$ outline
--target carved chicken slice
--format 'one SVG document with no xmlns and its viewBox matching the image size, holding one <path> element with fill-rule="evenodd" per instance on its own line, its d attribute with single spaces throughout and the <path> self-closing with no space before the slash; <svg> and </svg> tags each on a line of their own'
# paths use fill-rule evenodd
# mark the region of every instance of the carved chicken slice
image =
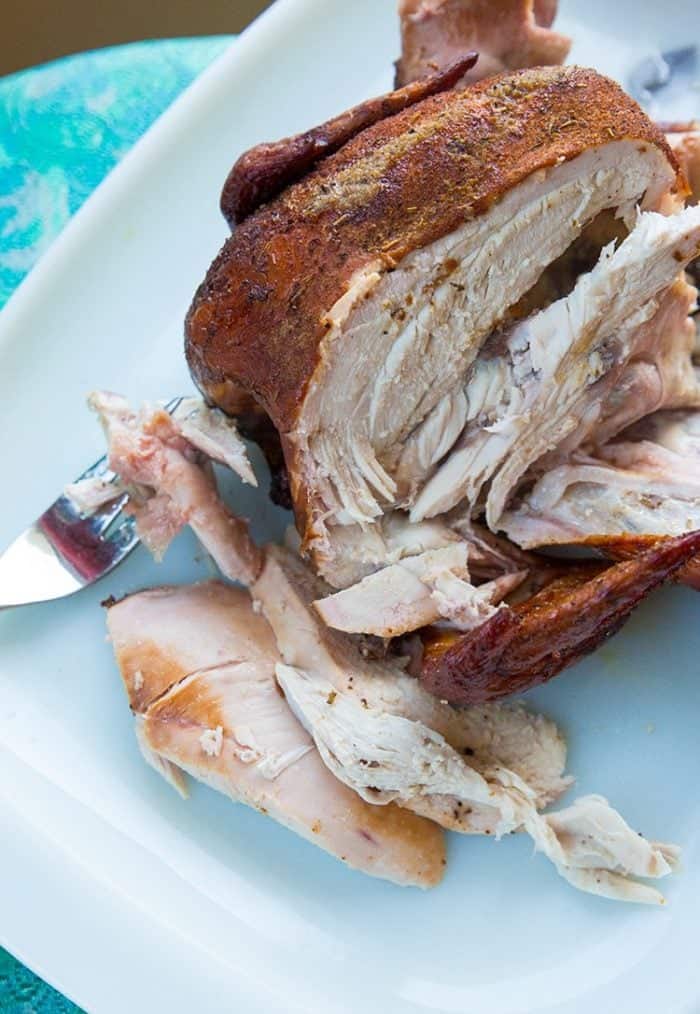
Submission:
<svg viewBox="0 0 700 1014">
<path fill-rule="evenodd" d="M 394 802 L 430 812 L 433 797 L 452 797 L 460 807 L 484 808 L 492 814 L 492 828 L 485 831 L 499 837 L 517 830 L 526 831 L 563 877 L 579 889 L 615 899 L 643 903 L 663 903 L 663 899 L 657 890 L 634 879 L 668 876 L 677 864 L 678 851 L 674 846 L 648 842 L 631 829 L 601 796 L 589 796 L 578 799 L 573 806 L 552 814 L 538 814 L 531 788 L 512 772 L 498 767 L 478 773 L 438 735 L 412 721 L 378 710 L 362 708 L 351 695 L 340 693 L 328 703 L 334 689 L 323 677 L 278 664 L 276 674 L 294 711 L 311 731 L 327 766 L 343 781 L 368 799 Z"/>
<path fill-rule="evenodd" d="M 470 583 L 468 565 L 469 545 L 464 541 L 409 557 L 375 572 L 351 587 L 316 601 L 314 606 L 327 625 L 346 632 L 367 633 L 383 637 L 395 637 L 444 619 L 449 620 L 456 629 L 467 630 L 479 625 L 496 612 L 496 604 L 522 582 L 527 572 L 507 574 L 477 587 Z"/>
<path fill-rule="evenodd" d="M 366 663 L 347 638 L 324 627 L 310 609 L 316 581 L 290 553 L 271 547 L 253 592 L 273 628 L 284 663 L 275 668 L 292 708 L 313 736 L 324 760 L 338 777 L 369 800 L 384 804 L 395 802 L 463 833 L 484 833 L 498 836 L 516 830 L 525 830 L 566 879 L 579 888 L 623 900 L 656 903 L 663 901 L 658 891 L 638 882 L 636 878 L 668 875 L 678 861 L 675 847 L 647 842 L 630 829 L 601 797 L 585 797 L 559 814 L 543 816 L 537 811 L 567 787 L 563 775 L 564 745 L 553 724 L 529 714 L 522 707 L 493 704 L 474 709 L 453 709 L 437 700 L 392 664 Z"/>
<path fill-rule="evenodd" d="M 581 438 L 581 420 L 599 417 L 619 365 L 624 365 L 635 354 L 645 351 L 651 340 L 642 325 L 658 314 L 659 302 L 677 277 L 679 264 L 687 263 L 700 247 L 700 209 L 691 208 L 669 217 L 653 213 L 642 214 L 635 228 L 619 247 L 607 246 L 594 270 L 581 276 L 570 294 L 517 325 L 500 339 L 505 351 L 498 357 L 488 346 L 477 357 L 465 389 L 468 406 L 465 430 L 446 460 L 422 490 L 411 512 L 416 521 L 446 512 L 464 499 L 474 508 L 487 482 L 486 516 L 489 527 L 496 531 L 504 507 L 520 479 L 540 458 L 572 437 Z M 690 361 L 691 343 L 685 342 L 685 348 L 671 350 L 669 371 L 681 372 L 681 396 L 697 401 L 700 395 Z M 692 290 L 680 281 L 681 328 L 693 301 Z M 692 295 L 684 301 L 683 294 L 687 288 Z M 670 337 L 679 331 L 677 322 Z"/>
<path fill-rule="evenodd" d="M 669 411 L 657 413 L 643 420 L 592 454 L 577 454 L 570 461 L 545 474 L 516 508 L 503 517 L 503 527 L 518 544 L 531 547 L 585 542 L 593 543 L 605 537 L 647 538 L 651 536 L 675 536 L 700 528 L 700 411 Z"/>
<path fill-rule="evenodd" d="M 148 760 L 171 780 L 180 781 L 182 770 L 238 801 L 254 807 L 360 871 L 402 884 L 429 887 L 440 881 L 445 863 L 442 835 L 437 825 L 397 807 L 372 806 L 335 778 L 321 760 L 312 740 L 290 711 L 275 681 L 275 665 L 281 661 L 272 631 L 244 591 L 214 582 L 200 585 L 157 589 L 133 595 L 108 609 L 108 627 L 131 706 L 136 716 L 139 741 Z"/>
<path fill-rule="evenodd" d="M 507 70 L 564 63 L 571 44 L 569 39 L 551 30 L 557 8 L 557 0 L 501 0 L 496 4 L 491 0 L 399 0 L 399 13 L 401 20 L 402 53 L 397 65 L 396 81 L 397 87 L 419 79 L 450 64 L 460 55 L 469 50 L 479 51 L 479 63 L 464 76 L 464 83 L 471 82 Z"/>
</svg>

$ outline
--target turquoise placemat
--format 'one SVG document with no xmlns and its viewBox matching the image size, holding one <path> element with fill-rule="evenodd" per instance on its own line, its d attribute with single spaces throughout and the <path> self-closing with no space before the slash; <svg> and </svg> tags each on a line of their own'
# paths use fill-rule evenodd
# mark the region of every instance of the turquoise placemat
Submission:
<svg viewBox="0 0 700 1014">
<path fill-rule="evenodd" d="M 0 307 L 96 186 L 160 114 L 201 71 L 230 44 L 232 36 L 139 43 L 82 54 L 0 79 Z M 79 1009 L 50 988 L 0 948 L 0 1013 L 5 1014 L 72 1014 Z M 2 927 L 10 936 L 12 927 Z"/>
<path fill-rule="evenodd" d="M 0 307 L 94 188 L 160 114 L 201 71 L 230 44 L 231 36 L 138 43 L 79 55 L 0 79 Z"/>
</svg>

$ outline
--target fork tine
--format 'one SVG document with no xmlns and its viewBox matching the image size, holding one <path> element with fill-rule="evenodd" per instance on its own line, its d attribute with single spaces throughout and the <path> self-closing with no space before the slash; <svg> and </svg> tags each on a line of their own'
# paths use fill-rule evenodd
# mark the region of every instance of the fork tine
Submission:
<svg viewBox="0 0 700 1014">
<path fill-rule="evenodd" d="M 103 505 L 91 516 L 83 515 L 67 495 L 62 495 L 0 555 L 0 609 L 61 598 L 91 584 L 108 573 L 124 560 L 140 542 L 134 516 L 121 514 L 129 495 L 115 487 L 115 498 Z M 108 456 L 103 456 L 80 475 L 75 481 L 99 479 L 106 485 L 117 482 L 118 476 L 110 469 Z M 175 413 L 185 398 L 181 396 L 170 400 L 164 407 L 171 414 Z"/>
</svg>

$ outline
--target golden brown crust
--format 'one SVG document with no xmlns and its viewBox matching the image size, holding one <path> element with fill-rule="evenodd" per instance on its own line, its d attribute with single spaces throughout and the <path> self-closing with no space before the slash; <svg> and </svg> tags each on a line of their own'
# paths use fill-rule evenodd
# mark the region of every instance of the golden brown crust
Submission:
<svg viewBox="0 0 700 1014">
<path fill-rule="evenodd" d="M 618 535 L 594 535 L 581 540 L 578 544 L 592 547 L 600 551 L 613 560 L 620 561 L 632 559 L 645 552 L 651 548 L 668 540 L 673 536 L 643 534 L 637 535 L 623 533 Z M 696 556 L 677 573 L 676 581 L 700 591 L 700 556 Z"/>
<path fill-rule="evenodd" d="M 317 366 L 325 332 L 324 315 L 345 292 L 354 273 L 379 260 L 388 270 L 407 254 L 452 232 L 466 220 L 481 214 L 534 171 L 572 159 L 591 147 L 626 138 L 659 147 L 676 169 L 676 162 L 663 136 L 640 109 L 615 83 L 587 69 L 565 67 L 528 70 L 487 80 L 464 91 L 437 95 L 362 132 L 298 183 L 246 220 L 226 243 L 197 292 L 186 322 L 187 356 L 195 380 L 206 395 L 224 409 L 230 409 L 228 393 L 244 387 L 263 405 L 282 434 L 292 431 L 309 382 Z"/>
<path fill-rule="evenodd" d="M 434 639 L 426 642 L 422 675 L 423 684 L 431 693 L 456 705 L 472 705 L 526 691 L 550 679 L 594 650 L 622 627 L 634 609 L 650 592 L 678 574 L 697 556 L 700 545 L 700 532 L 692 532 L 680 537 L 663 540 L 600 572 L 600 564 L 574 567 L 568 575 L 558 578 L 530 599 L 512 608 L 505 607 L 475 630 L 454 641 Z"/>
<path fill-rule="evenodd" d="M 234 165 L 224 185 L 220 203 L 222 213 L 232 228 L 243 221 L 259 207 L 274 198 L 286 188 L 306 175 L 316 164 L 337 151 L 363 130 L 434 94 L 451 89 L 478 60 L 477 53 L 466 54 L 446 68 L 388 94 L 369 100 L 306 132 L 272 143 L 263 143 L 244 153 Z"/>
</svg>

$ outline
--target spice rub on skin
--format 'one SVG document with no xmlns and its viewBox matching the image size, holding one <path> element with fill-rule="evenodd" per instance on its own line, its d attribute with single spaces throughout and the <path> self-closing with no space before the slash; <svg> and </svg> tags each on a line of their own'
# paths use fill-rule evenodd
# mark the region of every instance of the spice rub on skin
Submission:
<svg viewBox="0 0 700 1014">
<path fill-rule="evenodd" d="M 342 350 L 345 331 L 338 319 L 391 284 L 392 271 L 411 254 L 429 249 L 470 222 L 478 222 L 524 181 L 536 181 L 538 172 L 558 171 L 581 155 L 616 143 L 647 167 L 650 186 L 663 190 L 678 185 L 675 163 L 663 136 L 617 85 L 594 72 L 573 67 L 530 70 L 483 82 L 463 92 L 443 92 L 363 131 L 299 182 L 248 218 L 228 241 L 197 292 L 187 319 L 187 357 L 195 380 L 209 399 L 228 411 L 235 411 L 243 389 L 257 400 L 281 434 L 297 522 L 307 546 L 324 536 L 316 524 L 328 508 L 317 496 L 304 441 L 315 421 L 304 418 L 309 396 L 324 387 L 324 372 L 334 345 Z M 421 306 L 403 307 L 409 324 Z M 377 334 L 376 343 L 380 349 L 393 339 Z M 425 386 L 440 395 L 428 376 Z M 442 268 L 449 274 L 449 253 Z"/>
</svg>

